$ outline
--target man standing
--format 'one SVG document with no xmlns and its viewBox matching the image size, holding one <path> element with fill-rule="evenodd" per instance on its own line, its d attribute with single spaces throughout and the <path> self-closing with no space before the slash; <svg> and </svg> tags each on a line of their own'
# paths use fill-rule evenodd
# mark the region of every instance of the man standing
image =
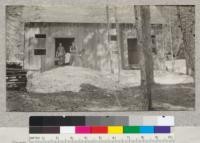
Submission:
<svg viewBox="0 0 200 143">
<path fill-rule="evenodd" d="M 62 47 L 62 43 L 59 43 L 59 45 L 57 49 L 56 56 L 58 59 L 58 65 L 63 65 L 65 62 L 65 50 L 63 46 Z"/>
</svg>

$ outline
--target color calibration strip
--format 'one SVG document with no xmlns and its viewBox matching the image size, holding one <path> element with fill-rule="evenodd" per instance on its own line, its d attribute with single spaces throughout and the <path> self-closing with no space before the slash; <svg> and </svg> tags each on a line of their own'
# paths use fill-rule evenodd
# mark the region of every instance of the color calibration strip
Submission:
<svg viewBox="0 0 200 143">
<path fill-rule="evenodd" d="M 29 130 L 30 134 L 140 134 L 138 133 L 147 134 L 166 133 L 171 133 L 171 127 L 169 126 L 65 126 L 57 127 L 53 126 L 55 127 L 30 127 Z"/>
<path fill-rule="evenodd" d="M 120 143 L 159 143 L 174 143 L 174 136 L 172 132 L 172 128 L 174 125 L 174 120 L 172 116 L 151 116 L 143 117 L 137 118 L 139 117 L 117 116 L 72 116 L 68 117 L 56 116 L 32 116 L 29 121 L 29 142 L 32 143 L 77 143 L 111 143 L 115 142 Z"/>
<path fill-rule="evenodd" d="M 128 116 L 69 116 L 65 117 L 59 116 L 31 116 L 29 122 L 29 130 L 30 134 L 140 134 L 138 133 L 144 134 L 148 134 L 167 133 L 165 134 L 171 133 L 171 127 L 174 123 L 173 118 L 170 116 L 148 116 L 144 118 L 143 119 L 141 125 L 137 125 L 133 123 L 132 121 L 130 125 L 130 120 Z"/>
</svg>

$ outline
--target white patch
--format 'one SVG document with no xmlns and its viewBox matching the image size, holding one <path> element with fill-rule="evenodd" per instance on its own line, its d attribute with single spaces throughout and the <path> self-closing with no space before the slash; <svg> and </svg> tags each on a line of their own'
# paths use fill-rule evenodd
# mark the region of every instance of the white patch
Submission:
<svg viewBox="0 0 200 143">
<path fill-rule="evenodd" d="M 83 41 L 85 44 L 91 39 L 92 39 L 92 38 L 94 35 L 94 33 L 91 33 L 87 35 Z"/>
</svg>

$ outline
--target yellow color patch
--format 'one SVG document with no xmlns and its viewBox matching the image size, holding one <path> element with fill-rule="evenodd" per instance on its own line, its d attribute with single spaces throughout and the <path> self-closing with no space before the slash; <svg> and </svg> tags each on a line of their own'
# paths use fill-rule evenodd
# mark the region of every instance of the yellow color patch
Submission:
<svg viewBox="0 0 200 143">
<path fill-rule="evenodd" d="M 111 134 L 123 134 L 123 126 L 108 126 L 108 133 Z"/>
</svg>

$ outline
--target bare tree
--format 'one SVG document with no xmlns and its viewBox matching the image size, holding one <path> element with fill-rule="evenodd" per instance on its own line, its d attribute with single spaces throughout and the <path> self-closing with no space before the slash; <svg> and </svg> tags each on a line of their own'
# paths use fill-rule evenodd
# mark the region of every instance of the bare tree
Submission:
<svg viewBox="0 0 200 143">
<path fill-rule="evenodd" d="M 184 54 L 186 61 L 187 74 L 190 75 L 192 75 L 194 78 L 195 72 L 195 37 L 195 29 L 194 31 L 195 23 L 195 17 L 194 6 L 177 6 L 177 12 L 180 24 L 180 26 L 183 36 L 183 44 L 184 44 L 183 48 Z"/>
<path fill-rule="evenodd" d="M 12 60 L 16 58 L 19 58 L 19 55 L 16 54 L 18 54 L 22 51 L 19 50 L 24 49 L 19 46 L 23 45 L 22 41 L 23 41 L 23 23 L 21 19 L 22 19 L 23 6 L 7 6 L 6 9 L 6 22 L 7 20 L 6 29 L 7 32 L 6 37 L 6 48 L 6 55 L 7 61 Z"/>
<path fill-rule="evenodd" d="M 138 42 L 138 47 L 140 50 L 140 57 L 141 75 L 141 85 L 143 93 L 144 99 L 143 110 L 149 110 L 152 108 L 152 104 L 151 97 L 152 91 L 153 77 L 154 79 L 153 72 L 153 61 L 151 45 L 151 33 L 150 14 L 150 6 L 135 6 L 134 8 L 135 12 L 136 26 Z"/>
<path fill-rule="evenodd" d="M 110 47 L 110 24 L 111 26 L 110 21 L 110 16 L 109 12 L 110 13 L 108 4 L 106 7 L 106 11 L 107 25 L 107 30 L 108 38 L 108 42 L 107 46 L 109 47 L 107 47 L 109 50 L 109 55 L 110 67 L 111 73 L 114 73 L 113 67 L 112 56 L 112 51 Z"/>
</svg>

